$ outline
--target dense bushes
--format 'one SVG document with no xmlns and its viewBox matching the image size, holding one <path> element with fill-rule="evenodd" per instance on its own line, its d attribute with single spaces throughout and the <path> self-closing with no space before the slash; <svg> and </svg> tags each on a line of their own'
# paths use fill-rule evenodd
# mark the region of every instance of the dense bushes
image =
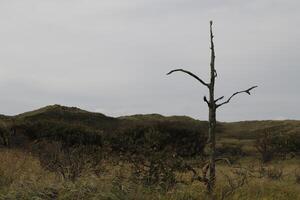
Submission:
<svg viewBox="0 0 300 200">
<path fill-rule="evenodd" d="M 158 122 L 150 125 L 148 124 L 137 124 L 133 127 L 124 128 L 116 133 L 110 135 L 108 144 L 109 143 L 113 152 L 118 154 L 124 160 L 132 164 L 134 172 L 132 175 L 133 180 L 137 181 L 145 186 L 153 187 L 157 187 L 162 190 L 166 191 L 175 186 L 177 182 L 175 177 L 176 172 L 184 170 L 182 167 L 183 163 L 181 157 L 189 157 L 198 155 L 202 155 L 206 140 L 205 136 L 196 127 L 186 126 L 173 122 Z"/>
<path fill-rule="evenodd" d="M 201 131 L 201 127 L 195 123 L 176 121 L 151 121 L 151 123 L 142 121 L 135 123 L 125 123 L 119 126 L 116 126 L 113 131 L 104 130 L 86 126 L 80 123 L 73 124 L 61 121 L 53 120 L 37 120 L 33 121 L 27 120 L 21 120 L 14 124 L 14 128 L 19 135 L 22 134 L 26 135 L 32 141 L 39 140 L 60 141 L 69 145 L 89 145 L 108 146 L 115 152 L 132 152 L 139 146 L 139 151 L 143 151 L 144 148 L 151 148 L 157 151 L 171 152 L 184 157 L 202 154 L 206 139 L 204 134 Z"/>
<path fill-rule="evenodd" d="M 242 149 L 242 145 L 240 144 L 221 144 L 221 145 L 217 147 L 216 152 L 217 156 L 227 156 L 240 157 L 245 155 L 245 154 Z"/>
<path fill-rule="evenodd" d="M 124 124 L 113 131 L 101 130 L 88 128 L 81 124 L 72 124 L 50 120 L 38 120 L 36 121 L 22 121 L 15 124 L 14 129 L 30 138 L 36 144 L 30 150 L 37 155 L 43 167 L 49 171 L 57 173 L 65 179 L 71 180 L 75 180 L 88 170 L 92 170 L 94 174 L 101 171 L 101 162 L 104 155 L 115 156 L 116 160 L 128 162 L 132 167 L 133 171 L 131 177 L 135 181 L 149 187 L 157 187 L 165 191 L 175 186 L 176 182 L 175 173 L 181 170 L 180 165 L 181 157 L 202 156 L 206 138 L 201 132 L 198 126 L 193 124 L 186 124 L 186 122 L 170 121 L 157 121 L 150 123 L 143 122 L 131 124 Z"/>
<path fill-rule="evenodd" d="M 205 135 L 201 133 L 197 127 L 190 127 L 184 126 L 174 122 L 165 122 L 163 123 L 158 123 L 150 125 L 139 124 L 133 127 L 124 128 L 119 130 L 114 134 L 108 136 L 108 141 L 111 145 L 113 150 L 121 152 L 129 152 L 133 154 L 138 153 L 143 153 L 146 155 L 151 149 L 151 152 L 156 151 L 162 151 L 166 153 L 170 153 L 185 157 L 189 156 L 202 155 L 206 140 Z"/>
<path fill-rule="evenodd" d="M 288 155 L 292 155 L 300 153 L 300 140 L 299 136 L 296 135 L 298 134 L 285 134 L 273 133 L 266 131 L 263 136 L 257 139 L 255 144 L 256 148 L 260 155 L 263 162 L 268 162 L 272 160 L 274 156 L 278 156 L 282 158 L 287 158 Z"/>
<path fill-rule="evenodd" d="M 33 140 L 39 140 L 60 141 L 69 145 L 80 145 L 78 144 L 87 145 L 97 145 L 102 146 L 102 138 L 101 136 L 102 132 L 97 130 L 92 130 L 86 127 L 79 124 L 69 124 L 61 122 L 56 121 L 42 120 L 32 122 L 24 121 L 18 123 L 13 127 L 17 130 L 18 134 L 22 133 L 24 134 Z"/>
<path fill-rule="evenodd" d="M 220 158 L 224 158 L 228 159 L 228 161 L 232 164 L 239 160 L 241 158 L 247 154 L 243 151 L 242 145 L 238 143 L 224 143 L 222 144 L 217 146 L 216 151 L 216 156 Z"/>
<path fill-rule="evenodd" d="M 299 134 L 277 134 L 272 137 L 272 143 L 275 149 L 276 149 L 276 153 L 279 154 L 284 155 L 288 153 L 300 153 L 300 139 Z"/>
</svg>

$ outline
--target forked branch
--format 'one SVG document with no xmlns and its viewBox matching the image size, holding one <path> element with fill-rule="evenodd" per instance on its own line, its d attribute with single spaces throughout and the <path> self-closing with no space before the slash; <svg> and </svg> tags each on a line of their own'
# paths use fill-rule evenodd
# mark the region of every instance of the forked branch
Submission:
<svg viewBox="0 0 300 200">
<path fill-rule="evenodd" d="M 200 78 L 196 75 L 189 71 L 182 69 L 177 69 L 173 70 L 166 74 L 168 75 L 172 74 L 174 72 L 182 72 L 187 74 L 198 80 L 199 82 L 207 87 L 209 87 L 209 84 L 205 82 Z"/>
<path fill-rule="evenodd" d="M 254 86 L 246 90 L 236 92 L 232 95 L 224 102 L 220 104 L 216 105 L 217 108 L 225 104 L 229 103 L 232 98 L 237 95 L 243 93 L 248 93 L 246 94 L 251 95 L 250 91 L 258 87 L 259 86 Z"/>
</svg>

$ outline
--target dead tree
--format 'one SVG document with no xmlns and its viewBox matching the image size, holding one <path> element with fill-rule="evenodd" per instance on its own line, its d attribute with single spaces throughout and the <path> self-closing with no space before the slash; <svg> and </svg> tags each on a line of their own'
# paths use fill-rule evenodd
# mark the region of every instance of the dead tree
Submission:
<svg viewBox="0 0 300 200">
<path fill-rule="evenodd" d="M 175 72 L 182 72 L 189 75 L 197 80 L 209 90 L 209 100 L 205 95 L 203 99 L 208 106 L 209 110 L 209 120 L 208 141 L 207 143 L 209 151 L 208 171 L 209 173 L 207 181 L 204 181 L 207 187 L 207 191 L 212 200 L 214 197 L 214 190 L 216 178 L 216 172 L 215 168 L 216 158 L 216 140 L 215 136 L 216 130 L 216 110 L 220 107 L 228 103 L 237 95 L 243 93 L 250 95 L 250 91 L 257 87 L 257 86 L 250 87 L 249 89 L 239 91 L 234 93 L 226 100 L 220 103 L 217 103 L 224 99 L 224 96 L 215 99 L 215 80 L 217 77 L 217 72 L 215 68 L 215 50 L 214 43 L 213 39 L 214 37 L 212 29 L 213 22 L 210 20 L 210 48 L 211 52 L 210 71 L 210 82 L 208 83 L 204 81 L 196 75 L 189 71 L 182 69 L 176 69 L 171 71 L 166 75 L 169 75 Z"/>
</svg>

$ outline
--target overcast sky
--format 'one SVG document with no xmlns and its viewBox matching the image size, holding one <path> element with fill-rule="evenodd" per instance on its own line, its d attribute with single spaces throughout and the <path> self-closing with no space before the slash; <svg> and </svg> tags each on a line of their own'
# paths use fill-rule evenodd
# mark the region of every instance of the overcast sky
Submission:
<svg viewBox="0 0 300 200">
<path fill-rule="evenodd" d="M 300 0 L 253 0 L 249 1 L 233 0 L 77 0 L 0 0 L 0 113 L 12 115 L 52 104 L 58 104 L 77 107 L 114 116 L 126 115 L 138 113 L 158 113 L 166 115 L 186 115 L 203 120 L 207 120 L 207 108 L 202 99 L 207 94 L 207 90 L 195 80 L 179 72 L 169 77 L 165 75 L 171 69 L 180 67 L 194 72 L 204 79 L 208 81 L 210 56 L 209 47 L 209 20 L 214 20 L 214 25 L 216 56 L 216 67 L 218 72 L 217 89 L 217 96 L 229 96 L 234 92 L 255 85 L 259 86 L 251 96 L 242 94 L 218 111 L 218 121 L 233 121 L 261 119 L 300 119 L 300 21 Z"/>
</svg>

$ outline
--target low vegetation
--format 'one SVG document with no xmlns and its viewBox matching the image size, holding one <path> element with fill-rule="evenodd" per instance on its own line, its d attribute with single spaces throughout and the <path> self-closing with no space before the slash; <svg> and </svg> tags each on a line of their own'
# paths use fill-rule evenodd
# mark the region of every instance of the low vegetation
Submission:
<svg viewBox="0 0 300 200">
<path fill-rule="evenodd" d="M 157 199 L 184 200 L 207 199 L 206 187 L 198 181 L 200 174 L 204 173 L 207 168 L 206 157 L 207 123 L 185 117 L 164 117 L 160 115 L 139 115 L 116 118 L 111 118 L 104 115 L 56 105 L 13 117 L 1 117 L 0 130 L 1 141 L 0 156 L 0 199 L 72 199 L 101 199 L 105 200 L 124 199 Z M 277 199 L 281 200 L 300 199 L 298 192 L 300 188 L 300 164 L 299 121 L 266 121 L 261 122 L 217 123 L 217 158 L 219 162 L 217 168 L 218 181 L 216 187 L 217 199 Z"/>
<path fill-rule="evenodd" d="M 22 199 L 26 200 L 37 199 L 100 199 L 106 200 L 123 199 L 144 199 L 148 200 L 165 199 L 178 200 L 205 199 L 205 188 L 197 182 L 190 182 L 191 174 L 187 172 L 176 173 L 176 178 L 177 182 L 171 187 L 166 187 L 160 184 L 141 184 L 141 180 L 137 180 L 132 177 L 136 171 L 126 162 L 122 162 L 116 163 L 112 160 L 107 160 L 101 164 L 100 173 L 95 173 L 90 170 L 90 165 L 85 166 L 84 173 L 74 180 L 65 178 L 54 171 L 50 171 L 43 167 L 39 159 L 27 153 L 15 150 L 2 149 L 0 155 L 0 199 Z M 300 185 L 293 173 L 299 163 L 299 160 L 291 160 L 285 163 L 279 163 L 275 162 L 268 165 L 268 171 L 279 166 L 282 173 L 279 179 L 275 176 L 258 168 L 251 172 L 247 176 L 243 176 L 242 169 L 237 167 L 236 171 L 226 165 L 221 164 L 217 171 L 221 180 L 217 188 L 218 199 L 263 199 L 294 200 L 300 198 L 299 193 Z M 165 184 L 173 183 L 173 178 L 160 180 Z M 249 160 L 244 160 L 240 162 L 245 166 L 252 167 L 249 163 Z M 195 189 L 203 187 L 203 191 Z M 259 163 L 254 164 L 259 166 Z M 262 176 L 257 175 L 262 174 Z"/>
</svg>

